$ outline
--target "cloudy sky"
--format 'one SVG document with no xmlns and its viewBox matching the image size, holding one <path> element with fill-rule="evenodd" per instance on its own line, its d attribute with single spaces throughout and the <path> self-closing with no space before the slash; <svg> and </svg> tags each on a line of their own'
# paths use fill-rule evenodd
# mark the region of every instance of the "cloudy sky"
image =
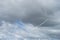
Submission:
<svg viewBox="0 0 60 40">
<path fill-rule="evenodd" d="M 31 39 L 35 40 L 40 39 L 42 40 L 43 38 L 43 40 L 47 39 L 54 40 L 60 40 L 60 0 L 0 0 L 0 40 L 26 40 L 24 39 L 29 40 L 33 40 Z M 17 22 L 15 21 L 18 20 Z"/>
</svg>

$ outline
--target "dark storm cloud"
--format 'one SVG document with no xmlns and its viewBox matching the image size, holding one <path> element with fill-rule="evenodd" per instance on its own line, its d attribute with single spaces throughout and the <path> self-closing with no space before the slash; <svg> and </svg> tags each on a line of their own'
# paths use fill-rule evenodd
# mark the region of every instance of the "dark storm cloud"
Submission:
<svg viewBox="0 0 60 40">
<path fill-rule="evenodd" d="M 59 6 L 56 4 L 59 4 L 55 1 L 57 0 L 7 0 L 3 1 L 5 0 L 0 0 L 1 4 L 0 2 L 0 20 L 4 20 L 10 22 L 12 22 L 16 20 L 16 19 L 20 19 L 26 23 L 30 23 L 34 25 L 38 25 L 41 24 L 44 20 L 48 19 L 48 21 L 42 25 L 46 26 L 50 26 L 58 24 L 54 22 L 51 20 L 50 22 L 50 20 L 54 15 L 56 11 L 58 8 L 55 8 Z"/>
</svg>

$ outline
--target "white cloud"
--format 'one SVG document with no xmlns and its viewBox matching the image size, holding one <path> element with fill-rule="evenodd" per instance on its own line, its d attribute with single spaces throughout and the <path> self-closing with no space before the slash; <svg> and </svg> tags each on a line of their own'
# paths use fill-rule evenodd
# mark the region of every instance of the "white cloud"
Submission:
<svg viewBox="0 0 60 40">
<path fill-rule="evenodd" d="M 7 22 L 3 21 L 2 27 L 1 25 L 0 28 L 0 38 L 1 40 L 5 38 L 7 40 L 7 39 L 12 40 L 13 38 L 13 40 L 17 39 L 18 40 L 19 38 L 22 39 L 27 38 L 28 40 L 29 37 L 36 38 L 48 38 L 48 36 L 41 32 L 43 31 L 41 30 L 37 27 L 32 26 L 34 25 L 29 24 L 25 24 L 26 27 L 24 28 L 29 32 L 27 32 L 20 28 L 19 27 L 17 24 L 11 24 Z M 3 37 L 2 38 L 2 36 L 3 36 Z"/>
</svg>

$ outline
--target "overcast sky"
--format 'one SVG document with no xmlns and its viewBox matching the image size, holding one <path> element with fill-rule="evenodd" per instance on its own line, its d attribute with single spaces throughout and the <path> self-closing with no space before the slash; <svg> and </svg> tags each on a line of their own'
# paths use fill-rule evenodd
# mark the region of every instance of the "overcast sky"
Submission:
<svg viewBox="0 0 60 40">
<path fill-rule="evenodd" d="M 33 36 L 31 36 L 32 38 L 34 36 L 34 34 L 35 32 L 36 38 L 38 36 L 40 38 L 49 38 L 47 39 L 51 38 L 51 40 L 56 39 L 54 38 L 59 39 L 60 39 L 60 26 L 59 28 L 60 24 L 60 0 L 0 0 L 0 33 L 1 31 L 0 35 L 1 33 L 0 39 L 3 40 L 4 40 L 2 37 L 2 35 L 6 35 L 7 30 L 10 29 L 8 30 L 12 30 L 12 32 L 15 31 L 17 31 L 18 33 L 19 34 L 19 30 L 20 32 L 21 31 L 20 33 L 25 33 L 20 35 L 16 35 L 15 36 L 11 35 L 14 33 L 10 34 L 11 36 L 11 38 L 10 39 L 8 38 L 10 40 L 15 40 L 15 38 L 14 38 L 12 37 L 18 36 L 20 38 L 21 35 L 24 36 L 21 38 L 25 39 L 23 37 L 25 37 L 29 35 L 29 37 L 31 35 L 33 35 Z M 20 30 L 22 28 L 19 28 L 16 22 L 16 20 L 22 21 L 25 26 L 27 26 L 25 28 L 27 31 L 28 29 L 30 33 L 32 33 L 33 33 L 33 34 L 29 34 L 29 33 L 25 32 L 22 30 Z M 15 29 L 15 25 L 16 27 L 18 29 Z M 9 34 L 9 32 L 7 36 L 9 36 L 10 38 Z M 16 32 L 14 32 L 15 34 L 16 34 Z M 3 36 L 4 38 L 6 37 L 4 36 Z M 2 30 L 3 28 L 3 32 Z M 4 31 L 5 29 L 6 31 Z M 12 38 L 14 39 L 11 39 Z M 17 40 L 19 39 L 17 39 L 16 37 Z"/>
</svg>

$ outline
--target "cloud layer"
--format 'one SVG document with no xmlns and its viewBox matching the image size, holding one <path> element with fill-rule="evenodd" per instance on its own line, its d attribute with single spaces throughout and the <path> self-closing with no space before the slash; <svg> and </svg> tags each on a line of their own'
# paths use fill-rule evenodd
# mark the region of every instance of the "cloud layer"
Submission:
<svg viewBox="0 0 60 40">
<path fill-rule="evenodd" d="M 52 17 L 54 18 L 54 14 L 57 12 L 55 11 L 59 9 L 57 7 L 59 6 L 56 4 L 59 4 L 55 1 L 57 0 L 44 0 L 46 1 L 42 0 L 8 0 L 2 1 L 0 0 L 1 4 L 0 2 L 0 20 L 11 21 L 9 22 L 13 21 L 12 22 L 17 19 L 21 19 L 25 22 L 35 24 L 33 25 L 38 25 L 42 22 L 47 19 L 50 19 L 48 20 L 48 24 L 50 20 L 50 22 L 53 21 L 49 18 L 53 18 Z M 54 25 L 55 20 L 53 23 Z M 52 25 L 52 24 L 51 23 L 51 25 Z"/>
<path fill-rule="evenodd" d="M 59 4 L 60 6 L 60 1 L 58 0 L 0 0 L 0 39 L 2 40 L 7 39 L 8 36 L 8 40 L 15 40 L 15 39 L 19 40 L 19 39 L 23 40 L 25 36 L 26 37 L 33 37 L 38 38 L 36 37 L 43 38 L 47 38 L 53 40 L 55 39 L 58 40 L 60 39 L 60 26 L 59 28 L 60 24 L 60 8 Z M 15 21 L 17 20 L 19 20 L 23 21 L 23 24 L 24 22 L 26 27 L 25 28 L 27 31 L 28 29 L 30 33 L 25 32 L 25 31 L 18 27 L 18 26 Z M 30 36 L 31 35 L 33 36 Z"/>
</svg>

